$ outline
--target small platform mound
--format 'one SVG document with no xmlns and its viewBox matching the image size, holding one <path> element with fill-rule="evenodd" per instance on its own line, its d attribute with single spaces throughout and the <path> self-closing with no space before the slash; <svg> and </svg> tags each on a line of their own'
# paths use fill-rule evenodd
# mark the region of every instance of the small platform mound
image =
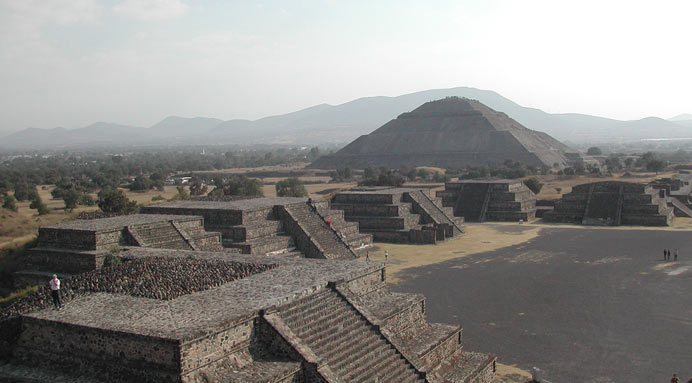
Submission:
<svg viewBox="0 0 692 383">
<path fill-rule="evenodd" d="M 404 243 L 433 244 L 440 240 L 453 237 L 463 232 L 463 219 L 455 218 L 452 214 L 452 209 L 443 207 L 439 199 L 431 198 L 427 189 L 382 187 L 359 187 L 351 190 L 338 193 L 334 196 L 331 202 L 331 208 L 342 211 L 346 221 L 357 222 L 361 232 L 373 234 L 374 240 L 385 242 Z"/>
<path fill-rule="evenodd" d="M 605 181 L 578 185 L 556 202 L 554 210 L 545 213 L 543 219 L 548 222 L 579 223 L 586 225 L 608 225 L 612 226 L 627 225 L 658 226 L 671 226 L 673 215 L 673 208 L 668 207 L 664 191 L 660 192 L 649 185 L 625 182 Z"/>
<path fill-rule="evenodd" d="M 466 180 L 445 183 L 445 190 L 436 192 L 437 197 L 442 199 L 442 206 L 454 208 L 454 216 L 463 217 L 465 221 L 481 222 L 486 221 L 526 221 L 536 218 L 536 195 L 519 180 L 499 180 Z"/>
</svg>

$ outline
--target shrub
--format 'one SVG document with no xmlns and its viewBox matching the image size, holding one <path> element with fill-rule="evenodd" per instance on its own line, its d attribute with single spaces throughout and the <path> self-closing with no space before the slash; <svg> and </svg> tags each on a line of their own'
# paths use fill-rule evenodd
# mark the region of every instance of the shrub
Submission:
<svg viewBox="0 0 692 383">
<path fill-rule="evenodd" d="M 302 181 L 295 177 L 293 177 L 280 181 L 275 185 L 277 196 L 282 197 L 307 197 L 308 193 Z"/>
<path fill-rule="evenodd" d="M 524 180 L 523 183 L 535 194 L 539 194 L 540 190 L 542 189 L 543 185 L 536 177 L 531 177 L 531 178 Z"/>
<path fill-rule="evenodd" d="M 14 196 L 9 195 L 4 197 L 2 207 L 13 211 L 16 212 L 18 211 L 18 208 L 16 204 L 17 201 Z"/>
<path fill-rule="evenodd" d="M 126 214 L 132 213 L 137 210 L 137 205 L 136 201 L 130 201 L 122 190 L 113 188 L 105 188 L 98 193 L 98 206 L 102 211 L 107 212 Z"/>
</svg>

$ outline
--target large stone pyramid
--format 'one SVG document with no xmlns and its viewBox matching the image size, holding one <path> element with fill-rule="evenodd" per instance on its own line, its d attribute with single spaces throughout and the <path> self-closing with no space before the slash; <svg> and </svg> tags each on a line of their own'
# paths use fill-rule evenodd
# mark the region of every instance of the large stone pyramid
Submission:
<svg viewBox="0 0 692 383">
<path fill-rule="evenodd" d="M 411 112 L 404 113 L 368 135 L 363 135 L 336 153 L 318 159 L 309 167 L 327 169 L 348 166 L 359 168 L 370 166 L 385 166 L 395 168 L 406 165 L 415 166 L 434 166 L 446 168 L 462 167 L 466 165 L 498 165 L 509 159 L 533 166 L 552 166 L 556 163 L 563 166 L 570 162 L 568 155 L 577 156 L 575 152 L 546 133 L 534 131 L 526 128 L 502 112 L 498 112 L 474 100 L 455 97 L 451 97 L 426 103 Z"/>
</svg>

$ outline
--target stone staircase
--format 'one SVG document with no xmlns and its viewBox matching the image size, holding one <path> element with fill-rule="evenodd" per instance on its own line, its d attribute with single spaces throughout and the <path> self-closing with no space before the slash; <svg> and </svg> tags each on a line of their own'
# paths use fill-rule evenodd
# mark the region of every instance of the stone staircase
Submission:
<svg viewBox="0 0 692 383">
<path fill-rule="evenodd" d="M 672 206 L 674 207 L 676 216 L 684 217 L 688 217 L 692 218 L 692 210 L 687 206 L 676 198 L 674 197 L 669 197 L 669 200 Z"/>
<path fill-rule="evenodd" d="M 194 250 L 190 244 L 173 225 L 170 221 L 158 223 L 128 226 L 128 230 L 133 239 L 141 246 L 145 247 L 169 249 L 175 249 Z"/>
<path fill-rule="evenodd" d="M 371 324 L 337 292 L 327 286 L 321 291 L 279 308 L 278 315 L 296 336 L 345 383 L 367 382 L 390 383 L 422 383 L 426 381 L 405 358 L 382 335 L 377 328 Z"/>
<path fill-rule="evenodd" d="M 342 233 L 345 237 L 345 242 L 353 249 L 358 249 L 367 247 L 372 245 L 373 240 L 371 234 L 364 233 L 360 233 L 358 223 L 345 221 L 343 210 L 331 209 L 327 203 L 325 206 L 317 206 L 317 212 L 323 219 L 330 220 L 332 228 L 338 233 Z"/>
<path fill-rule="evenodd" d="M 350 247 L 347 241 L 339 236 L 336 231 L 329 227 L 321 215 L 315 210 L 306 204 L 300 203 L 283 206 L 284 214 L 285 219 L 289 219 L 293 221 L 293 225 L 286 225 L 289 227 L 293 227 L 296 231 L 300 230 L 307 238 L 312 245 L 313 249 L 317 249 L 322 253 L 322 257 L 329 259 L 338 258 L 357 258 L 358 256 Z M 307 255 L 312 252 L 307 248 L 298 241 L 297 244 L 299 249 Z M 295 235 L 301 233 L 291 233 Z"/>
<path fill-rule="evenodd" d="M 422 211 L 427 218 L 436 226 L 447 226 L 452 232 L 452 236 L 463 232 L 462 228 L 454 220 L 450 218 L 452 212 L 450 208 L 443 208 L 434 202 L 429 195 L 422 191 L 419 190 L 406 193 L 407 196 L 418 209 L 416 210 Z"/>
</svg>

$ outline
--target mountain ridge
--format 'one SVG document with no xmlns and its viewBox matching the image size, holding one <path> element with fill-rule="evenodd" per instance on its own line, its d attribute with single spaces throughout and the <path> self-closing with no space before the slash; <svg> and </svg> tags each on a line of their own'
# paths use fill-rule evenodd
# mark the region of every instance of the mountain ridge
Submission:
<svg viewBox="0 0 692 383">
<path fill-rule="evenodd" d="M 83 128 L 64 130 L 29 128 L 0 138 L 0 147 L 15 148 L 65 147 L 77 145 L 87 145 L 92 142 L 107 143 L 172 144 L 184 142 L 188 144 L 342 144 L 373 131 L 402 113 L 412 110 L 426 102 L 453 96 L 477 100 L 495 110 L 503 112 L 523 125 L 530 129 L 546 133 L 559 140 L 580 143 L 620 142 L 651 138 L 669 138 L 692 137 L 692 122 L 682 120 L 677 122 L 655 117 L 649 117 L 639 120 L 626 121 L 575 113 L 565 113 L 551 114 L 536 108 L 524 107 L 494 91 L 465 87 L 443 89 L 432 89 L 392 97 L 386 96 L 370 96 L 360 98 L 336 105 L 320 104 L 289 113 L 264 117 L 256 120 L 235 119 L 224 121 L 214 118 L 169 116 L 148 128 L 139 128 L 111 123 L 102 123 L 107 130 L 126 135 L 118 138 L 118 134 L 104 133 L 102 137 L 95 133 L 95 123 Z"/>
</svg>

